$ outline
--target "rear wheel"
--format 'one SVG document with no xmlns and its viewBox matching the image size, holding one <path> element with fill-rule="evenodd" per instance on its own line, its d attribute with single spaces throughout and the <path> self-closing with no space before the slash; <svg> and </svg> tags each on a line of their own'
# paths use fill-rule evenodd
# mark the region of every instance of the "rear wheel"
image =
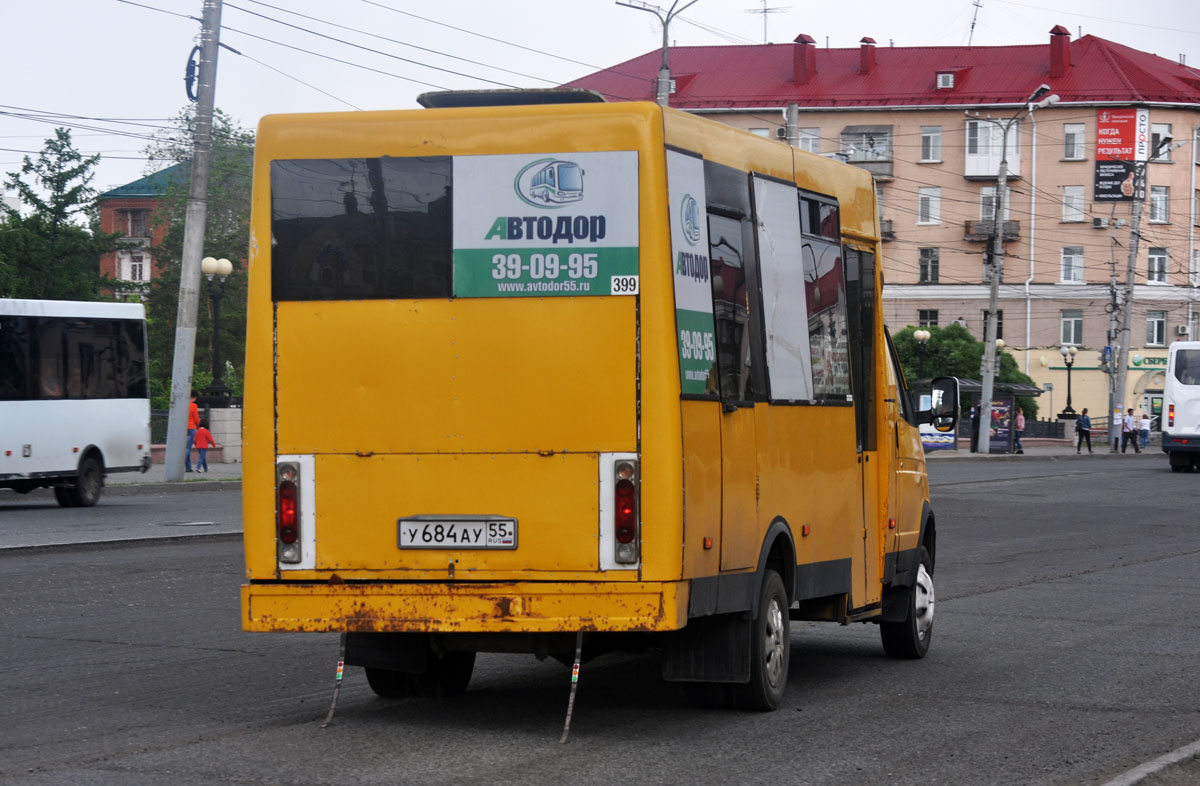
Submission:
<svg viewBox="0 0 1200 786">
<path fill-rule="evenodd" d="M 472 675 L 476 657 L 476 652 L 453 651 L 440 655 L 430 653 L 427 672 L 409 675 L 414 693 L 422 696 L 445 697 L 460 695 L 465 692 Z"/>
<path fill-rule="evenodd" d="M 926 548 L 922 545 L 919 550 L 918 574 L 913 586 L 909 591 L 908 610 L 905 620 L 898 622 L 881 622 L 880 627 L 882 642 L 887 655 L 894 658 L 915 659 L 923 658 L 929 649 L 933 631 L 935 596 L 932 575 L 932 560 Z"/>
<path fill-rule="evenodd" d="M 62 507 L 66 508 L 75 506 L 69 488 L 61 486 L 55 486 L 53 490 L 56 501 Z"/>
<path fill-rule="evenodd" d="M 781 577 L 774 570 L 767 570 L 764 575 L 757 618 L 752 622 L 750 680 L 747 684 L 734 686 L 734 697 L 737 704 L 748 709 L 767 711 L 776 709 L 785 693 L 790 652 L 790 627 L 788 611 L 789 602 Z"/>
<path fill-rule="evenodd" d="M 87 507 L 94 506 L 101 496 L 102 482 L 102 467 L 100 461 L 94 456 L 88 455 L 80 462 L 79 471 L 68 491 L 73 506 L 80 507 Z"/>
<path fill-rule="evenodd" d="M 366 667 L 365 670 L 368 683 L 374 693 L 381 698 L 402 698 L 412 695 L 413 691 L 408 673 L 378 668 Z"/>
</svg>

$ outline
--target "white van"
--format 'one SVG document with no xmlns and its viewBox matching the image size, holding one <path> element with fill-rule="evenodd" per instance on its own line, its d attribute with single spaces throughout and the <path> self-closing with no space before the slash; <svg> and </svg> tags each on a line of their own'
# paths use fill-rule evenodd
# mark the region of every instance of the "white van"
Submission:
<svg viewBox="0 0 1200 786">
<path fill-rule="evenodd" d="M 1162 433 L 1162 450 L 1168 454 L 1172 471 L 1180 472 L 1186 469 L 1200 469 L 1200 341 L 1179 341 L 1169 347 L 1167 374 L 1164 389 L 1164 403 Z"/>
</svg>

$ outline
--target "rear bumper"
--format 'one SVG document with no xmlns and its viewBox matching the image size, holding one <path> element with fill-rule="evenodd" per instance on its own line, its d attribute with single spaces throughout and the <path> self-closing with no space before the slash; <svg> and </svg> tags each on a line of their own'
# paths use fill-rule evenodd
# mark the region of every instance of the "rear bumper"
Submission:
<svg viewBox="0 0 1200 786">
<path fill-rule="evenodd" d="M 520 633 L 577 631 L 642 632 L 678 630 L 687 623 L 688 592 L 686 582 L 583 582 L 463 583 L 310 584 L 254 583 L 242 586 L 242 625 L 246 631 L 368 632 L 509 632 Z"/>
<path fill-rule="evenodd" d="M 1170 452 L 1193 453 L 1200 452 L 1200 434 L 1187 433 L 1173 434 L 1163 432 L 1162 437 L 1162 451 L 1170 453 Z"/>
</svg>

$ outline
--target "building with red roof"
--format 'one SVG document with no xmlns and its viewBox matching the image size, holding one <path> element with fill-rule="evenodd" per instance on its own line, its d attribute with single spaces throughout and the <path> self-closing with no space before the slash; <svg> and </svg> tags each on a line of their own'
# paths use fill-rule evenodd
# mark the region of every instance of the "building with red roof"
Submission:
<svg viewBox="0 0 1200 786">
<path fill-rule="evenodd" d="M 1151 408 L 1160 397 L 1167 343 L 1200 334 L 1200 254 L 1197 250 L 1197 141 L 1200 124 L 1200 69 L 1092 36 L 1072 40 L 1068 30 L 1057 25 L 1043 44 L 993 47 L 893 47 L 864 38 L 857 49 L 821 48 L 806 34 L 787 44 L 670 48 L 670 105 L 861 166 L 875 174 L 883 243 L 885 318 L 889 326 L 962 324 L 982 338 L 990 300 L 984 261 L 995 226 L 995 195 L 1007 124 L 1008 208 L 1000 226 L 1006 251 L 998 306 L 999 332 L 1025 373 L 1064 392 L 1068 378 L 1059 346 L 1077 345 L 1073 407 L 1105 412 L 1109 377 L 1101 371 L 1106 347 L 1116 344 L 1113 311 L 1126 276 L 1135 190 L 1130 173 L 1144 170 L 1129 376 L 1127 406 Z M 610 100 L 654 100 L 661 52 L 657 50 L 568 83 L 601 93 Z M 1046 108 L 1032 108 L 1028 100 L 1043 83 L 1060 99 Z M 1148 161 L 1148 151 L 1167 137 L 1185 144 Z"/>
</svg>

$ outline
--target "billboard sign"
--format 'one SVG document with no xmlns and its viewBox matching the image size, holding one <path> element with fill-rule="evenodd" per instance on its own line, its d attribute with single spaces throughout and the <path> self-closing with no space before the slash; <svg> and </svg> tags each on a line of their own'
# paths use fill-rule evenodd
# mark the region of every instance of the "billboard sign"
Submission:
<svg viewBox="0 0 1200 786">
<path fill-rule="evenodd" d="M 1111 109 L 1103 108 L 1097 111 L 1097 126 L 1094 201 L 1128 201 L 1144 199 L 1146 190 L 1144 167 L 1135 181 L 1136 163 L 1148 160 L 1151 137 L 1148 108 Z"/>
</svg>

